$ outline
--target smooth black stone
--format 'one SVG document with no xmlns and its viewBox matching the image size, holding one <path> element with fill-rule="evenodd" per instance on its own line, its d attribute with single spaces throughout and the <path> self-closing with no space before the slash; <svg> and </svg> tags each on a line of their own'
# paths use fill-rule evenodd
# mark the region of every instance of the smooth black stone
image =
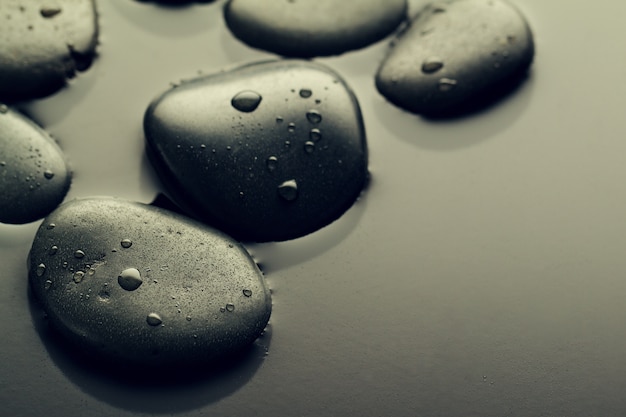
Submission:
<svg viewBox="0 0 626 417">
<path fill-rule="evenodd" d="M 54 328 L 78 349 L 97 359 L 130 367 L 166 368 L 204 365 L 233 354 L 250 345 L 264 331 L 271 313 L 271 297 L 258 266 L 241 245 L 223 233 L 183 216 L 152 206 L 109 198 L 90 198 L 71 201 L 62 205 L 43 221 L 35 237 L 28 259 L 30 288 Z"/>
<path fill-rule="evenodd" d="M 43 218 L 61 203 L 69 189 L 71 181 L 71 176 L 62 151 L 49 134 L 26 117 L 0 103 L 0 223 L 20 224 L 27 223 Z"/>
<path fill-rule="evenodd" d="M 152 103 L 145 114 L 144 125 L 148 155 L 172 199 L 184 210 L 243 241 L 279 241 L 293 239 L 315 231 L 337 219 L 352 205 L 363 189 L 367 176 L 367 151 L 364 127 L 358 103 L 352 92 L 336 73 L 323 66 L 305 61 L 273 61 L 247 65 L 230 71 L 191 80 L 166 92 Z M 241 93 L 251 91 L 262 97 L 256 108 L 250 112 L 236 108 L 231 101 Z"/>
<path fill-rule="evenodd" d="M 290 57 L 307 57 L 337 55 L 347 51 L 361 48 L 380 40 L 394 31 L 406 17 L 407 7 L 407 0 L 351 0 L 272 0 L 260 2 L 256 0 L 231 0 L 225 5 L 224 14 L 227 25 L 233 34 L 242 41 L 250 46 Z"/>
<path fill-rule="evenodd" d="M 534 56 L 534 46 L 532 33 L 525 19 L 516 8 L 509 3 L 501 0 L 457 0 L 430 4 L 418 13 L 407 28 L 398 35 L 376 75 L 376 85 L 380 93 L 393 103 L 412 112 L 429 116 L 459 115 L 482 108 L 507 94 L 524 80 Z"/>
<path fill-rule="evenodd" d="M 0 98 L 7 100 L 16 100 L 43 97 L 57 91 L 65 85 L 68 79 L 74 77 L 77 71 L 84 71 L 91 65 L 95 52 L 98 34 L 97 17 L 94 0 L 56 0 L 52 2 L 12 0 L 1 0 L 0 8 Z"/>
</svg>

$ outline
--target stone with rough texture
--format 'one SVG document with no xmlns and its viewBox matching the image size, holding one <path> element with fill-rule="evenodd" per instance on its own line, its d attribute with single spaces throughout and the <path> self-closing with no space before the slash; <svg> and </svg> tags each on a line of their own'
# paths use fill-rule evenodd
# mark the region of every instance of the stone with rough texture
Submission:
<svg viewBox="0 0 626 417">
<path fill-rule="evenodd" d="M 98 31 L 97 17 L 94 0 L 56 0 L 52 2 L 13 0 L 1 0 L 0 8 L 0 98 L 7 100 L 36 98 L 48 95 L 63 87 L 69 78 L 74 77 L 77 71 L 84 71 L 90 66 L 94 56 L 97 43 Z"/>
<path fill-rule="evenodd" d="M 35 237 L 29 256 L 29 279 L 32 292 L 43 308 L 52 326 L 86 354 L 123 366 L 149 368 L 204 365 L 239 351 L 257 339 L 267 325 L 271 311 L 271 297 L 259 268 L 243 247 L 228 236 L 183 216 L 156 207 L 109 198 L 89 198 L 66 202 L 44 220 Z"/>
<path fill-rule="evenodd" d="M 9 109 L 6 105 L 0 104 L 0 222 L 4 223 L 19 224 L 28 223 L 43 218 L 60 204 L 69 190 L 71 177 L 64 155 L 59 147 L 49 134 L 29 119 L 17 112 Z"/>
<path fill-rule="evenodd" d="M 191 80 L 164 93 L 149 106 L 144 119 L 147 152 L 156 170 L 174 201 L 188 212 L 239 239 L 246 241 L 276 241 L 293 239 L 315 231 L 340 217 L 354 202 L 362 191 L 367 179 L 367 154 L 365 132 L 358 103 L 352 92 L 336 73 L 323 66 L 305 61 L 272 61 L 247 65 L 228 71 Z"/>
<path fill-rule="evenodd" d="M 525 78 L 534 54 L 533 36 L 525 19 L 516 8 L 506 1 L 498 0 L 453 0 L 429 4 L 420 11 L 393 43 L 376 76 L 376 87 L 389 101 L 412 112 L 432 116 L 460 114 L 481 108 L 510 92 Z"/>
<path fill-rule="evenodd" d="M 305 57 L 337 55 L 347 51 L 361 48 L 380 40 L 392 32 L 406 18 L 407 6 L 406 0 L 351 0 L 272 0 L 260 2 L 256 0 L 230 0 L 225 6 L 224 12 L 226 23 L 234 35 L 248 45 L 282 55 L 294 57 Z"/>
</svg>

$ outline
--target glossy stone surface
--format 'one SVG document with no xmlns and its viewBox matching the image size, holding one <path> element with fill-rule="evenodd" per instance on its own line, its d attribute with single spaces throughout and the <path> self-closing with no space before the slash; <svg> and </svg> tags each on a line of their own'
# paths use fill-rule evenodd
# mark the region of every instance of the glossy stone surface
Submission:
<svg viewBox="0 0 626 417">
<path fill-rule="evenodd" d="M 248 45 L 282 55 L 294 57 L 308 57 L 340 54 L 347 51 L 364 47 L 383 38 L 392 32 L 406 17 L 407 5 L 406 0 L 361 0 L 355 1 L 333 0 L 272 0 L 260 2 L 256 0 L 230 0 L 225 6 L 224 13 L 227 25 L 234 35 Z"/>
<path fill-rule="evenodd" d="M 464 113 L 484 106 L 510 92 L 523 80 L 533 59 L 534 51 L 533 36 L 525 19 L 513 5 L 503 0 L 454 0 L 428 4 L 418 13 L 407 28 L 399 34 L 376 76 L 376 87 L 391 102 L 412 112 L 434 116 Z"/>
<path fill-rule="evenodd" d="M 44 221 L 37 232 L 30 253 L 28 262 L 30 287 L 49 318 L 51 325 L 83 351 L 122 366 L 168 367 L 182 365 L 202 365 L 238 351 L 252 343 L 263 331 L 270 317 L 271 299 L 260 270 L 244 248 L 224 234 L 179 215 L 155 207 L 109 198 L 89 198 L 71 201 L 61 206 Z"/>
<path fill-rule="evenodd" d="M 70 187 L 71 177 L 65 158 L 60 148 L 47 132 L 26 117 L 3 104 L 0 104 L 0 223 L 24 224 L 43 218 L 61 203 Z"/>
<path fill-rule="evenodd" d="M 91 65 L 95 52 L 98 34 L 97 17 L 94 0 L 56 0 L 52 2 L 13 0 L 1 0 L 0 8 L 0 98 L 7 100 L 12 99 L 25 99 L 49 95 L 64 86 L 69 78 L 75 77 L 77 71 L 84 71 Z"/>
<path fill-rule="evenodd" d="M 187 211 L 239 239 L 247 241 L 276 241 L 292 239 L 313 232 L 337 219 L 351 206 L 361 192 L 367 178 L 367 153 L 364 127 L 356 98 L 339 76 L 326 67 L 305 61 L 274 61 L 247 65 L 230 71 L 195 79 L 168 91 L 154 101 L 147 110 L 144 121 L 147 149 L 156 170 L 172 198 Z"/>
</svg>

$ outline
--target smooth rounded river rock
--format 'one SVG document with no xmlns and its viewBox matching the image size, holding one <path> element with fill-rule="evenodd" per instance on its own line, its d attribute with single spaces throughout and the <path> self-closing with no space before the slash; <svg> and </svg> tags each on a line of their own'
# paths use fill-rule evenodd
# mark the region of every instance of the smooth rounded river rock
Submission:
<svg viewBox="0 0 626 417">
<path fill-rule="evenodd" d="M 258 266 L 241 245 L 222 233 L 185 217 L 156 207 L 109 198 L 91 198 L 71 201 L 62 205 L 45 220 L 36 234 L 29 257 L 29 281 L 34 295 L 48 315 L 51 325 L 83 351 L 98 358 L 110 360 L 119 365 L 161 367 L 205 364 L 238 351 L 252 343 L 266 327 L 271 313 L 271 297 Z M 133 245 L 122 250 L 119 243 L 131 238 Z M 78 249 L 85 254 L 81 259 L 73 256 Z"/>
<path fill-rule="evenodd" d="M 43 218 L 58 206 L 63 200 L 70 187 L 71 177 L 64 155 L 59 147 L 49 134 L 29 119 L 0 103 L 0 222 L 4 223 L 19 224 L 28 223 Z"/>
<path fill-rule="evenodd" d="M 294 57 L 305 57 L 337 55 L 350 50 L 361 48 L 380 40 L 392 32 L 405 19 L 407 10 L 407 0 L 269 0 L 260 2 L 259 0 L 231 0 L 225 5 L 224 12 L 226 23 L 234 35 L 248 45 L 282 55 Z"/>
<path fill-rule="evenodd" d="M 429 116 L 457 115 L 481 108 L 508 93 L 524 79 L 534 56 L 534 46 L 532 33 L 525 19 L 515 7 L 503 0 L 452 0 L 429 4 L 415 16 L 410 25 L 398 35 L 376 76 L 376 87 L 391 102 L 412 112 Z"/>
<path fill-rule="evenodd" d="M 77 71 L 84 71 L 90 66 L 94 56 L 98 35 L 97 17 L 94 0 L 57 0 L 49 2 L 42 1 L 2 0 L 0 4 L 0 99 L 26 99 L 45 96 L 54 92 L 65 85 L 67 79 L 74 77 Z"/>
<path fill-rule="evenodd" d="M 144 123 L 148 155 L 172 199 L 187 212 L 244 241 L 277 241 L 293 239 L 315 231 L 340 217 L 357 199 L 367 179 L 367 151 L 364 127 L 356 98 L 339 76 L 324 66 L 304 61 L 273 61 L 247 65 L 230 71 L 194 79 L 168 91 L 153 102 L 146 112 Z"/>
</svg>

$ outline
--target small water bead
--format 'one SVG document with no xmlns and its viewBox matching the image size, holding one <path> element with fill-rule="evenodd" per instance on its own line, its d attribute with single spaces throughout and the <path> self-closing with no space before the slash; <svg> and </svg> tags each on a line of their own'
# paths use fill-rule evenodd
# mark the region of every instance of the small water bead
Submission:
<svg viewBox="0 0 626 417">
<path fill-rule="evenodd" d="M 274 172 L 278 165 L 278 158 L 275 156 L 271 156 L 267 158 L 266 165 L 269 172 Z"/>
<path fill-rule="evenodd" d="M 243 295 L 246 297 L 251 297 L 252 295 L 252 291 L 248 289 L 244 289 L 243 291 Z"/>
<path fill-rule="evenodd" d="M 309 89 L 301 89 L 299 93 L 300 97 L 305 98 L 310 98 L 312 95 L 312 91 Z"/>
<path fill-rule="evenodd" d="M 288 127 L 288 131 L 291 133 L 295 132 L 296 127 L 295 123 L 291 122 L 293 123 L 289 123 Z"/>
<path fill-rule="evenodd" d="M 36 271 L 36 275 L 39 277 L 43 276 L 45 274 L 46 268 L 45 264 L 41 263 L 37 266 Z"/>
<path fill-rule="evenodd" d="M 447 92 L 451 90 L 457 85 L 457 81 L 455 79 L 445 78 L 441 78 L 438 84 L 439 90 L 443 92 Z"/>
<path fill-rule="evenodd" d="M 315 124 L 319 124 L 322 120 L 322 115 L 316 110 L 311 110 L 307 112 L 306 116 L 309 122 Z"/>
<path fill-rule="evenodd" d="M 47 170 L 43 172 L 45 173 L 43 174 L 46 179 L 52 179 L 54 176 L 54 172 L 51 171 L 51 170 Z"/>
<path fill-rule="evenodd" d="M 123 270 L 118 277 L 118 284 L 125 290 L 130 291 L 134 291 L 142 285 L 143 281 L 140 272 L 135 268 L 128 268 Z"/>
<path fill-rule="evenodd" d="M 309 138 L 314 142 L 321 140 L 322 136 L 321 132 L 319 129 L 315 128 L 313 130 L 312 128 L 309 134 Z"/>
<path fill-rule="evenodd" d="M 434 73 L 440 70 L 444 65 L 443 61 L 440 58 L 436 57 L 431 57 L 424 61 L 422 65 L 422 72 L 428 74 Z"/>
<path fill-rule="evenodd" d="M 279 123 L 283 123 L 284 120 L 283 117 L 278 116 L 277 118 L 276 116 L 276 123 L 281 124 Z"/>
<path fill-rule="evenodd" d="M 307 141 L 304 145 L 304 149 L 307 154 L 310 154 L 314 152 L 315 148 L 315 143 L 311 141 Z"/>
<path fill-rule="evenodd" d="M 41 16 L 45 18 L 51 18 L 61 13 L 62 9 L 58 7 L 41 7 L 40 12 Z"/>
<path fill-rule="evenodd" d="M 250 90 L 246 90 L 239 93 L 232 98 L 231 103 L 234 108 L 242 112 L 247 112 L 245 113 L 253 112 L 258 107 L 261 102 L 262 98 L 259 94 L 255 92 Z"/>
<path fill-rule="evenodd" d="M 48 254 L 52 256 L 53 255 L 55 255 L 58 251 L 58 246 L 54 245 L 49 249 Z"/>
<path fill-rule="evenodd" d="M 228 312 L 232 312 L 236 309 L 235 308 L 234 304 L 230 303 L 229 303 L 227 304 L 226 305 L 226 309 Z"/>
<path fill-rule="evenodd" d="M 298 187 L 297 183 L 295 179 L 291 179 L 284 182 L 278 186 L 278 192 L 280 196 L 284 199 L 288 201 L 293 201 L 297 199 L 298 195 Z"/>
<path fill-rule="evenodd" d="M 120 245 L 124 248 L 130 248 L 132 245 L 132 241 L 129 239 L 123 239 L 120 243 Z"/>
<path fill-rule="evenodd" d="M 192 319 L 192 317 L 188 315 L 186 317 L 186 321 L 191 321 Z"/>
<path fill-rule="evenodd" d="M 74 257 L 78 259 L 82 259 L 85 255 L 85 254 L 82 250 L 78 250 L 74 252 Z"/>
<path fill-rule="evenodd" d="M 76 271 L 73 276 L 73 281 L 78 284 L 79 283 L 83 281 L 85 274 L 85 272 L 81 271 Z"/>
<path fill-rule="evenodd" d="M 48 230 L 54 229 L 57 226 L 53 223 L 48 224 L 46 227 Z"/>
<path fill-rule="evenodd" d="M 153 312 L 148 314 L 146 318 L 146 322 L 151 326 L 157 326 L 161 325 L 163 321 L 159 314 Z"/>
</svg>

